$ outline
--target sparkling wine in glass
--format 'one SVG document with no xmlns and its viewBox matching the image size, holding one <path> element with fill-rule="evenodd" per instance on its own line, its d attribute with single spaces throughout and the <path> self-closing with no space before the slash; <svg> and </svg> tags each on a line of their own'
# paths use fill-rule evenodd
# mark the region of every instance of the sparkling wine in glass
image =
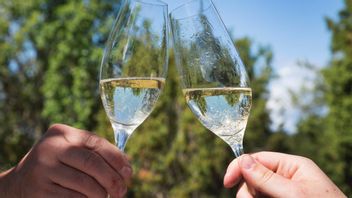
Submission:
<svg viewBox="0 0 352 198">
<path fill-rule="evenodd" d="M 245 68 L 227 31 L 216 9 L 211 0 L 194 0 L 190 2 L 182 5 L 171 12 L 170 19 L 177 67 L 180 74 L 183 88 L 183 92 L 187 103 L 193 113 L 203 125 L 223 140 L 231 147 L 237 157 L 243 154 L 243 139 L 248 118 L 250 113 L 252 97 L 252 91 L 249 85 L 248 77 Z"/>
<path fill-rule="evenodd" d="M 149 115 L 152 111 L 164 87 L 168 64 L 168 15 L 167 4 L 157 0 L 127 0 L 123 1 L 118 15 L 107 42 L 101 66 L 100 75 L 100 88 L 101 98 L 106 112 L 111 122 L 114 133 L 115 141 L 119 149 L 123 151 L 128 139 L 133 132 Z"/>
</svg>

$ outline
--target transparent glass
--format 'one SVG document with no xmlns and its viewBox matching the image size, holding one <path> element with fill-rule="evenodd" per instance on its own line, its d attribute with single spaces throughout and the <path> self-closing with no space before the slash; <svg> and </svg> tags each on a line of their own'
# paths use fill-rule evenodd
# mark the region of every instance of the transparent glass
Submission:
<svg viewBox="0 0 352 198">
<path fill-rule="evenodd" d="M 171 30 L 172 32 L 176 63 L 181 79 L 183 88 L 183 92 L 189 107 L 201 123 L 212 132 L 229 144 L 237 157 L 243 153 L 243 139 L 246 126 L 250 111 L 252 99 L 252 93 L 245 68 L 238 54 L 231 38 L 216 9 L 211 0 L 194 0 L 179 7 L 172 11 L 170 15 Z"/>
<path fill-rule="evenodd" d="M 119 149 L 123 151 L 128 139 L 133 132 L 149 115 L 152 111 L 164 86 L 168 65 L 168 12 L 167 4 L 156 0 L 123 0 L 118 15 L 109 37 L 104 53 L 101 65 L 100 76 L 100 88 L 101 98 L 106 112 L 111 122 L 114 132 L 115 141 Z"/>
</svg>

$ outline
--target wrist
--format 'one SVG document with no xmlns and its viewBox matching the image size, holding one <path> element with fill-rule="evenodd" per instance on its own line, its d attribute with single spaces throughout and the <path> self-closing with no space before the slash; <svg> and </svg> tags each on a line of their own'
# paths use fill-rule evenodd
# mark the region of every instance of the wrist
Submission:
<svg viewBox="0 0 352 198">
<path fill-rule="evenodd" d="M 10 169 L 1 173 L 0 174 L 0 191 L 1 197 L 6 198 L 13 197 L 14 194 L 11 190 L 14 184 L 13 183 L 13 168 Z"/>
</svg>

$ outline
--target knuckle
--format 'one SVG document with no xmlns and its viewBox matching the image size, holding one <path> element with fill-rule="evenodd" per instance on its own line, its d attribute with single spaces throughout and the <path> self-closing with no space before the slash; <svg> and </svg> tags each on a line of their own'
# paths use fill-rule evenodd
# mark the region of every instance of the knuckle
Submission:
<svg viewBox="0 0 352 198">
<path fill-rule="evenodd" d="M 264 189 L 266 185 L 270 180 L 274 174 L 274 172 L 270 170 L 268 170 L 264 172 L 259 179 L 258 186 L 257 186 L 260 191 Z"/>
<path fill-rule="evenodd" d="M 72 130 L 72 128 L 66 125 L 60 124 L 54 124 L 49 127 L 44 136 L 41 140 L 46 140 L 44 139 L 56 137 L 56 139 L 53 143 L 53 144 L 57 144 L 57 140 L 59 139 L 63 140 L 67 142 L 71 142 L 70 139 L 71 139 L 70 134 L 70 133 Z"/>
<path fill-rule="evenodd" d="M 314 164 L 313 160 L 310 159 L 306 157 L 300 157 L 303 163 L 310 164 Z"/>
<path fill-rule="evenodd" d="M 62 131 L 63 125 L 61 124 L 54 124 L 50 126 L 48 130 L 48 132 L 55 132 Z"/>
<path fill-rule="evenodd" d="M 61 124 L 54 124 L 50 126 L 46 132 L 45 136 L 46 135 L 47 136 L 51 136 L 60 135 L 64 134 L 65 130 L 65 125 Z"/>
<path fill-rule="evenodd" d="M 46 132 L 46 134 L 51 135 L 58 134 L 62 133 L 62 125 L 60 124 L 54 124 L 50 126 Z"/>
<path fill-rule="evenodd" d="M 99 149 L 104 143 L 104 139 L 101 138 L 96 135 L 92 134 L 89 134 L 85 142 L 86 142 L 86 146 L 91 149 Z"/>
</svg>

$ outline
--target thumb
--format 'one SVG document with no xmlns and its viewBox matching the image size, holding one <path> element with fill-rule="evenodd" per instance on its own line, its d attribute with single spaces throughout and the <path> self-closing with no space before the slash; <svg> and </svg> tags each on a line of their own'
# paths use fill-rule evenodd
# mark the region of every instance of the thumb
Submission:
<svg viewBox="0 0 352 198">
<path fill-rule="evenodd" d="M 289 192 L 293 190 L 293 183 L 288 179 L 282 176 L 275 173 L 258 162 L 251 156 L 247 154 L 244 155 L 239 158 L 239 164 L 241 171 L 243 177 L 247 184 L 252 187 L 256 190 L 267 195 L 271 197 L 281 197 L 288 196 Z"/>
</svg>

